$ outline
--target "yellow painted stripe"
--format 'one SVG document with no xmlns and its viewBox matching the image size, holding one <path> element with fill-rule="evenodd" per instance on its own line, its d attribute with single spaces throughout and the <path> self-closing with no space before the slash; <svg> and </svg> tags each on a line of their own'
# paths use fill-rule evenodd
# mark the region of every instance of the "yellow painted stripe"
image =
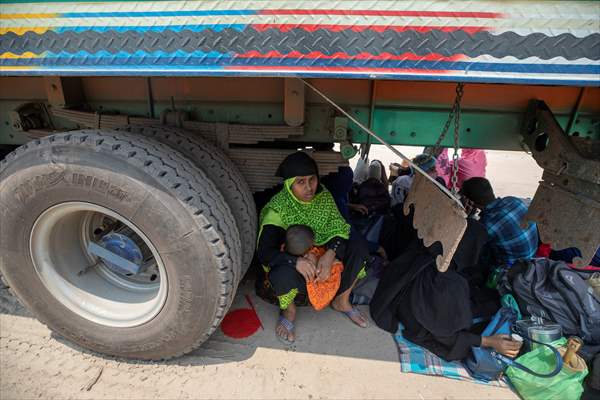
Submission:
<svg viewBox="0 0 600 400">
<path fill-rule="evenodd" d="M 56 18 L 60 17 L 60 13 L 30 13 L 10 14 L 6 14 L 2 13 L 1 15 L 0 13 L 0 20 L 5 19 L 33 19 L 52 18 Z"/>
<path fill-rule="evenodd" d="M 26 33 L 27 32 L 33 32 L 38 34 L 42 34 L 52 29 L 48 27 L 12 27 L 8 28 L 0 27 L 0 35 L 2 35 L 10 32 L 14 33 L 18 35 L 22 35 Z"/>
<path fill-rule="evenodd" d="M 37 66 L 0 66 L 0 71 L 13 71 L 26 70 L 30 70 L 39 69 L 39 67 Z"/>
<path fill-rule="evenodd" d="M 22 54 L 15 54 L 11 52 L 6 52 L 2 54 L 0 54 L 0 59 L 12 59 L 33 58 L 39 58 L 44 56 L 44 54 L 37 54 L 30 52 L 26 52 Z"/>
</svg>

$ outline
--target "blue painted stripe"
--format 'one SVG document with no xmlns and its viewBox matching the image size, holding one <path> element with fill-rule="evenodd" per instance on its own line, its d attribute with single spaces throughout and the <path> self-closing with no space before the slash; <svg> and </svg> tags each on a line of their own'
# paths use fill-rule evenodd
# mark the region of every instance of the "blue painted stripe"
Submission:
<svg viewBox="0 0 600 400">
<path fill-rule="evenodd" d="M 215 51 L 206 52 L 202 51 L 187 52 L 182 50 L 178 50 L 174 52 L 157 51 L 149 52 L 142 50 L 138 50 L 133 53 L 122 51 L 113 54 L 105 50 L 102 50 L 95 53 L 90 53 L 81 49 L 80 51 L 73 53 L 62 51 L 57 53 L 49 52 L 45 52 L 43 56 L 45 58 L 79 59 L 88 58 L 127 58 L 134 57 L 146 59 L 150 57 L 156 58 L 169 59 L 174 57 L 183 58 L 191 57 L 202 58 L 208 57 L 214 59 L 226 57 L 228 58 L 232 57 L 236 53 L 222 53 Z"/>
<path fill-rule="evenodd" d="M 74 12 L 62 13 L 58 16 L 62 18 L 109 18 L 132 17 L 167 17 L 190 16 L 228 16 L 251 15 L 256 15 L 260 12 L 256 10 L 243 9 L 241 10 L 191 10 L 169 11 L 143 11 L 121 12 Z"/>
<path fill-rule="evenodd" d="M 232 71 L 216 68 L 201 69 L 196 67 L 184 68 L 159 67 L 143 68 L 132 66 L 130 67 L 120 67 L 108 70 L 104 68 L 98 69 L 88 67 L 82 68 L 42 68 L 35 70 L 11 71 L 0 71 L 0 76 L 142 76 L 212 76 L 219 77 L 223 76 L 236 77 L 290 77 L 313 78 L 337 78 L 403 80 L 414 80 L 454 82 L 493 83 L 516 84 L 558 85 L 565 86 L 585 86 L 600 87 L 600 76 L 597 80 L 564 79 L 503 78 L 493 77 L 467 77 L 460 75 L 439 75 L 403 74 L 368 72 L 344 72 L 328 73 L 315 71 L 302 73 L 278 71 Z"/>
<path fill-rule="evenodd" d="M 199 25 L 166 25 L 144 26 L 88 26 L 66 27 L 53 27 L 48 29 L 58 33 L 71 32 L 81 33 L 89 31 L 104 32 L 108 31 L 123 32 L 131 31 L 144 32 L 152 31 L 157 32 L 162 32 L 168 30 L 176 32 L 180 32 L 185 30 L 189 30 L 194 32 L 198 32 L 209 29 L 219 33 L 225 29 L 232 29 L 241 32 L 250 25 L 244 24 L 201 24 Z"/>
<path fill-rule="evenodd" d="M 156 56 L 143 54 L 134 56 L 110 55 L 103 54 L 99 57 L 92 55 L 70 55 L 66 57 L 50 57 L 11 59 L 0 59 L 0 65 L 11 66 L 30 66 L 34 65 L 61 66 L 83 66 L 90 65 L 111 67 L 112 66 L 146 66 L 165 65 L 175 69 L 183 66 L 200 67 L 240 67 L 263 66 L 286 67 L 334 67 L 365 68 L 406 69 L 416 69 L 446 71 L 510 72 L 516 73 L 555 74 L 600 74 L 600 64 L 594 64 L 589 65 L 496 63 L 429 61 L 399 60 L 367 60 L 288 58 L 238 58 L 234 56 L 211 52 L 199 57 L 192 54 L 181 56 L 181 54 Z"/>
</svg>

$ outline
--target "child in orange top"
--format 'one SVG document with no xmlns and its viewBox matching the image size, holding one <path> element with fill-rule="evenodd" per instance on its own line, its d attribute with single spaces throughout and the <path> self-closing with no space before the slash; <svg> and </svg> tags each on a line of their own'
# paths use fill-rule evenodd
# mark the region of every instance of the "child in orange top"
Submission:
<svg viewBox="0 0 600 400">
<path fill-rule="evenodd" d="M 322 247 L 314 247 L 314 233 L 310 227 L 303 225 L 292 225 L 286 231 L 286 238 L 284 251 L 292 255 L 306 258 L 316 266 L 319 258 L 327 251 Z M 313 306 L 317 311 L 321 310 L 331 303 L 337 292 L 341 283 L 341 274 L 343 270 L 343 265 L 339 260 L 335 260 L 332 265 L 329 277 L 324 280 L 313 280 L 307 282 L 307 291 L 309 300 Z"/>
</svg>

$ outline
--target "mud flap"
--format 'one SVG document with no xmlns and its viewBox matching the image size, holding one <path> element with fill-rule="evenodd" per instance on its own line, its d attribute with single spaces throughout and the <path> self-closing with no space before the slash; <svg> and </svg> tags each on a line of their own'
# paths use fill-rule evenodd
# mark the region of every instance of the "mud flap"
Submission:
<svg viewBox="0 0 600 400">
<path fill-rule="evenodd" d="M 404 214 L 408 215 L 410 211 L 410 206 L 413 205 L 414 209 L 413 225 L 417 232 L 419 238 L 423 240 L 425 246 L 429 247 L 438 240 L 442 244 L 443 254 L 436 256 L 436 266 L 440 272 L 446 271 L 467 227 L 466 214 L 464 210 L 458 203 L 443 192 L 421 174 L 416 173 L 411 188 L 404 203 Z"/>
<path fill-rule="evenodd" d="M 574 266 L 581 267 L 588 265 L 600 245 L 600 153 L 596 150 L 599 146 L 598 141 L 567 136 L 544 101 L 532 100 L 529 105 L 524 121 L 521 133 L 535 160 L 544 170 L 542 179 L 523 222 L 523 226 L 530 220 L 537 222 L 541 241 L 550 244 L 557 250 L 575 246 L 580 250 L 582 257 L 573 259 Z"/>
</svg>

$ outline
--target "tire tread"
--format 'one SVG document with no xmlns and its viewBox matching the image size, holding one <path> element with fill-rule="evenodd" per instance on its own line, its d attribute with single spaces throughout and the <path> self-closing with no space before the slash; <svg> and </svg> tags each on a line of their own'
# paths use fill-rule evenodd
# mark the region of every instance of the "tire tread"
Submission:
<svg viewBox="0 0 600 400">
<path fill-rule="evenodd" d="M 116 128 L 117 131 L 125 131 L 140 134 L 152 138 L 168 145 L 186 156 L 207 174 L 221 192 L 231 208 L 239 228 L 242 244 L 242 267 L 238 275 L 240 279 L 250 265 L 255 249 L 257 237 L 257 212 L 250 188 L 237 166 L 229 159 L 225 152 L 204 138 L 193 132 L 178 128 L 169 126 L 139 125 L 130 125 L 122 128 Z"/>
<path fill-rule="evenodd" d="M 168 146 L 146 135 L 120 131 L 86 129 L 64 133 L 60 133 L 30 142 L 16 149 L 0 161 L 0 180 L 5 169 L 22 155 L 29 151 L 35 151 L 41 148 L 55 146 L 59 140 L 74 146 L 85 146 L 121 159 L 145 172 L 161 183 L 166 191 L 176 197 L 189 212 L 190 216 L 204 233 L 209 248 L 218 266 L 217 272 L 220 276 L 219 293 L 211 323 L 194 342 L 176 352 L 163 357 L 150 359 L 167 359 L 180 356 L 189 352 L 201 345 L 217 328 L 233 300 L 239 276 L 239 266 L 242 260 L 240 236 L 236 222 L 228 205 L 218 189 L 207 175 L 184 155 Z M 42 316 L 37 315 L 38 319 L 52 329 Z M 14 294 L 10 285 L 0 273 L 10 290 Z"/>
</svg>

